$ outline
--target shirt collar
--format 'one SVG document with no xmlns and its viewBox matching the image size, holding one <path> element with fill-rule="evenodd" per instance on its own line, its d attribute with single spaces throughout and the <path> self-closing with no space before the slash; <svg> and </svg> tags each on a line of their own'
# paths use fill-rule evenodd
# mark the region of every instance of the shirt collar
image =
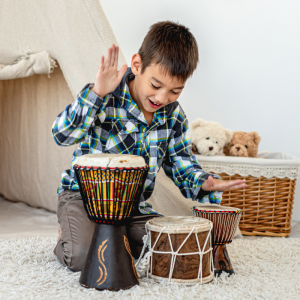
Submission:
<svg viewBox="0 0 300 300">
<path fill-rule="evenodd" d="M 134 79 L 135 75 L 132 72 L 130 67 L 129 67 L 126 72 L 121 81 L 119 85 L 112 93 L 115 97 L 120 98 L 122 94 L 124 89 L 125 83 L 133 79 Z"/>
<path fill-rule="evenodd" d="M 117 88 L 111 93 L 118 98 L 122 107 L 131 114 L 139 120 L 144 123 L 148 125 L 143 113 L 138 107 L 136 103 L 132 98 L 129 91 L 128 82 L 134 79 L 135 75 L 132 72 L 130 66 L 123 77 L 121 82 Z M 161 108 L 155 112 L 153 116 L 153 120 L 151 124 L 151 129 L 159 125 L 163 125 L 171 115 L 177 107 L 179 103 L 176 101 Z"/>
</svg>

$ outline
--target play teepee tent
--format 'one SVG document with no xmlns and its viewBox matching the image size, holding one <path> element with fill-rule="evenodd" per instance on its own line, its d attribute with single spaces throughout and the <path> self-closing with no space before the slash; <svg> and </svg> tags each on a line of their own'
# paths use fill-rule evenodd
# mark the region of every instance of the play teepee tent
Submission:
<svg viewBox="0 0 300 300">
<path fill-rule="evenodd" d="M 8 0 L 0 0 L 0 157 L 0 193 L 9 200 L 25 202 L 33 206 L 42 207 L 55 211 L 57 200 L 56 190 L 59 183 L 62 171 L 69 168 L 73 151 L 79 146 L 60 147 L 55 144 L 51 134 L 51 127 L 57 115 L 69 104 L 73 102 L 76 96 L 86 83 L 93 82 L 101 56 L 106 54 L 106 50 L 113 43 L 117 43 L 115 38 L 98 0 L 53 0 L 49 1 L 23 0 L 14 1 Z M 119 65 L 126 62 L 121 52 L 119 58 Z"/>
</svg>

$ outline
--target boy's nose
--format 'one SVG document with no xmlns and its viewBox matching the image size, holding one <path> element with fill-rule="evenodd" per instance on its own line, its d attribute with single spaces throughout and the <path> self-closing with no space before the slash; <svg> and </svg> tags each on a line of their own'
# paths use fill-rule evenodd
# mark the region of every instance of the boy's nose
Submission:
<svg viewBox="0 0 300 300">
<path fill-rule="evenodd" d="M 167 99 L 156 98 L 155 100 L 160 104 L 165 105 L 167 104 Z"/>
<path fill-rule="evenodd" d="M 155 99 L 156 101 L 163 105 L 166 105 L 168 102 L 168 97 L 162 94 L 160 94 L 156 96 Z"/>
</svg>

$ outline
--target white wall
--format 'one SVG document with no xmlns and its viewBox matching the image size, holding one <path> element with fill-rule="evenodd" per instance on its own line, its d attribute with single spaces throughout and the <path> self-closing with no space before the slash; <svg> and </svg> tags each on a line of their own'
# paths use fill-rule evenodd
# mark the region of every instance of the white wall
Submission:
<svg viewBox="0 0 300 300">
<path fill-rule="evenodd" d="M 137 52 L 150 25 L 158 21 L 167 20 L 177 21 L 189 27 L 198 41 L 201 62 L 193 76 L 188 82 L 179 100 L 185 111 L 190 121 L 198 117 L 219 122 L 224 126 L 232 130 L 257 131 L 262 138 L 259 150 L 280 151 L 300 157 L 300 123 L 299 119 L 300 105 L 300 0 L 282 0 L 193 0 L 153 0 L 149 1 L 133 0 L 100 0 L 100 1 L 129 65 L 132 54 Z M 299 179 L 295 200 L 293 219 L 300 221 L 300 184 Z"/>
</svg>

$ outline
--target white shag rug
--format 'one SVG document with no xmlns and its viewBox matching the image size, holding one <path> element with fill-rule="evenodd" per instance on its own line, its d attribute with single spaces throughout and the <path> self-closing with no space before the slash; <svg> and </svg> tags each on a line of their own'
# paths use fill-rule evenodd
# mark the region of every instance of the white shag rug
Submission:
<svg viewBox="0 0 300 300">
<path fill-rule="evenodd" d="M 176 284 L 158 284 L 150 279 L 144 278 L 140 280 L 140 285 L 128 290 L 113 292 L 82 288 L 79 283 L 80 272 L 74 273 L 61 265 L 53 254 L 53 249 L 57 240 L 53 238 L 38 238 L 0 240 L 0 299 L 86 299 L 214 299 L 300 299 L 300 239 L 292 238 L 287 239 L 281 238 L 263 238 L 254 240 L 236 239 L 228 247 L 229 254 L 236 275 L 230 277 L 222 276 L 207 284 L 190 286 L 183 286 Z"/>
</svg>

